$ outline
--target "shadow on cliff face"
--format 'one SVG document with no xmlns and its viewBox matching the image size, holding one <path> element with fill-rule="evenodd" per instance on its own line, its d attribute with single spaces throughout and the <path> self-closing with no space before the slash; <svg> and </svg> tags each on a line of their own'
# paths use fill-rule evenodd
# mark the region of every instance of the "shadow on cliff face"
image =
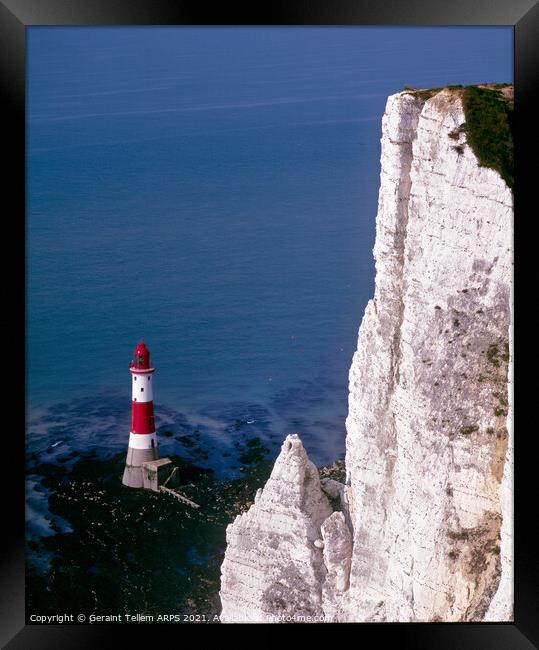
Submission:
<svg viewBox="0 0 539 650">
<path fill-rule="evenodd" d="M 262 596 L 262 605 L 265 611 L 272 612 L 286 622 L 287 617 L 293 617 L 297 619 L 303 617 L 313 617 L 322 614 L 320 604 L 315 602 L 313 598 L 312 586 L 306 582 L 304 576 L 291 563 L 286 569 L 281 571 Z"/>
</svg>

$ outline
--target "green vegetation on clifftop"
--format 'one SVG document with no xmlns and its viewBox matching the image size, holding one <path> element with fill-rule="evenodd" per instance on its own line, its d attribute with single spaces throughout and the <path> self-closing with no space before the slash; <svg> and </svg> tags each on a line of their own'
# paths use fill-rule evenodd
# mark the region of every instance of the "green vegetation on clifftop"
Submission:
<svg viewBox="0 0 539 650">
<path fill-rule="evenodd" d="M 472 149 L 478 160 L 480 165 L 496 170 L 512 190 L 514 181 L 513 170 L 513 103 L 512 94 L 504 94 L 504 89 L 510 88 L 511 84 L 487 84 L 467 86 L 447 86 L 446 89 L 458 91 L 461 96 L 466 122 L 448 136 L 457 141 L 461 133 L 466 134 L 466 142 Z M 406 87 L 402 91 L 426 101 L 445 88 L 417 89 Z M 463 153 L 462 143 L 453 146 L 459 153 Z"/>
<path fill-rule="evenodd" d="M 479 161 L 480 165 L 494 169 L 500 174 L 510 188 L 513 188 L 513 139 L 512 134 L 513 112 L 513 102 L 507 98 L 497 89 L 469 86 L 464 89 L 462 99 L 466 121 L 463 129 L 466 134 L 467 142 L 472 148 Z"/>
</svg>

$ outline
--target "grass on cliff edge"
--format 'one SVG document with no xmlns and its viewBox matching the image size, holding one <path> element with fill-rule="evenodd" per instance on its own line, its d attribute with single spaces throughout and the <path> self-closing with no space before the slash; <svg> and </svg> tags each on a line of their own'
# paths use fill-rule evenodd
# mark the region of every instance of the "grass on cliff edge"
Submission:
<svg viewBox="0 0 539 650">
<path fill-rule="evenodd" d="M 459 130 L 465 133 L 467 142 L 478 159 L 480 165 L 496 170 L 512 190 L 514 182 L 513 161 L 513 101 L 502 94 L 501 90 L 511 84 L 493 84 L 489 87 L 471 86 L 448 86 L 447 88 L 462 91 L 462 101 L 466 120 Z M 435 88 L 424 90 L 417 90 L 405 86 L 404 90 L 426 101 L 443 89 Z"/>
<path fill-rule="evenodd" d="M 513 170 L 513 102 L 507 99 L 497 89 L 483 88 L 475 86 L 468 86 L 463 91 L 462 99 L 466 122 L 463 128 L 466 134 L 467 142 L 472 148 L 479 161 L 480 165 L 494 169 L 499 173 L 512 190 L 514 181 Z"/>
</svg>

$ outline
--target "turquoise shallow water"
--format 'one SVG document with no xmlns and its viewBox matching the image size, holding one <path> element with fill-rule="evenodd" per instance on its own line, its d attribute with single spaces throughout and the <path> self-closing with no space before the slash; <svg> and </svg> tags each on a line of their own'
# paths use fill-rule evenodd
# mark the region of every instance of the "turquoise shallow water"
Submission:
<svg viewBox="0 0 539 650">
<path fill-rule="evenodd" d="M 409 85 L 417 87 L 511 81 L 511 29 L 354 29 L 28 28 L 27 215 L 27 546 L 29 612 L 128 611 L 142 602 L 144 611 L 215 609 L 226 524 L 244 507 L 265 479 L 286 432 L 299 432 L 312 459 L 320 465 L 344 454 L 348 372 L 363 311 L 374 287 L 373 248 L 378 191 L 381 120 L 387 96 Z M 128 363 L 140 337 L 148 343 L 154 364 L 156 421 L 161 451 L 179 464 L 184 489 L 203 505 L 199 520 L 181 506 L 144 491 L 126 492 L 119 482 L 128 438 L 131 393 Z"/>
</svg>

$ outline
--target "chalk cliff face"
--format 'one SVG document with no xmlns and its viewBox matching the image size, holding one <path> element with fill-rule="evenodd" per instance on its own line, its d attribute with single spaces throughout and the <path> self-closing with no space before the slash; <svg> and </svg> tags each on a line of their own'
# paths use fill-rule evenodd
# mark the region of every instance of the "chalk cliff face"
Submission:
<svg viewBox="0 0 539 650">
<path fill-rule="evenodd" d="M 512 261 L 512 193 L 496 171 L 480 166 L 473 151 L 455 131 L 465 120 L 459 92 L 445 89 L 426 100 L 408 91 L 389 97 L 382 124 L 381 175 L 375 248 L 376 294 L 366 307 L 349 376 L 349 414 L 347 419 L 346 486 L 321 486 L 315 479 L 302 446 L 294 463 L 287 462 L 286 441 L 269 482 L 250 510 L 228 528 L 221 596 L 224 612 L 246 617 L 250 613 L 323 613 L 327 620 L 355 621 L 512 620 L 512 457 L 511 396 L 509 371 Z M 310 509 L 298 506 L 305 472 L 311 477 L 308 483 Z M 281 576 L 289 571 L 301 589 L 295 591 Z M 280 597 L 272 600 L 266 596 L 278 583 L 283 585 Z M 323 491 L 333 496 L 339 513 L 332 513 Z"/>
<path fill-rule="evenodd" d="M 250 621 L 257 622 L 271 622 L 271 617 L 303 616 L 322 617 L 322 587 L 326 574 L 321 547 L 321 526 L 332 513 L 330 503 L 321 490 L 318 470 L 308 458 L 298 435 L 289 435 L 284 442 L 270 477 L 264 488 L 257 492 L 254 503 L 247 512 L 237 517 L 234 523 L 227 528 L 227 548 L 223 565 L 220 596 L 223 607 L 220 619 L 232 622 Z"/>
</svg>

